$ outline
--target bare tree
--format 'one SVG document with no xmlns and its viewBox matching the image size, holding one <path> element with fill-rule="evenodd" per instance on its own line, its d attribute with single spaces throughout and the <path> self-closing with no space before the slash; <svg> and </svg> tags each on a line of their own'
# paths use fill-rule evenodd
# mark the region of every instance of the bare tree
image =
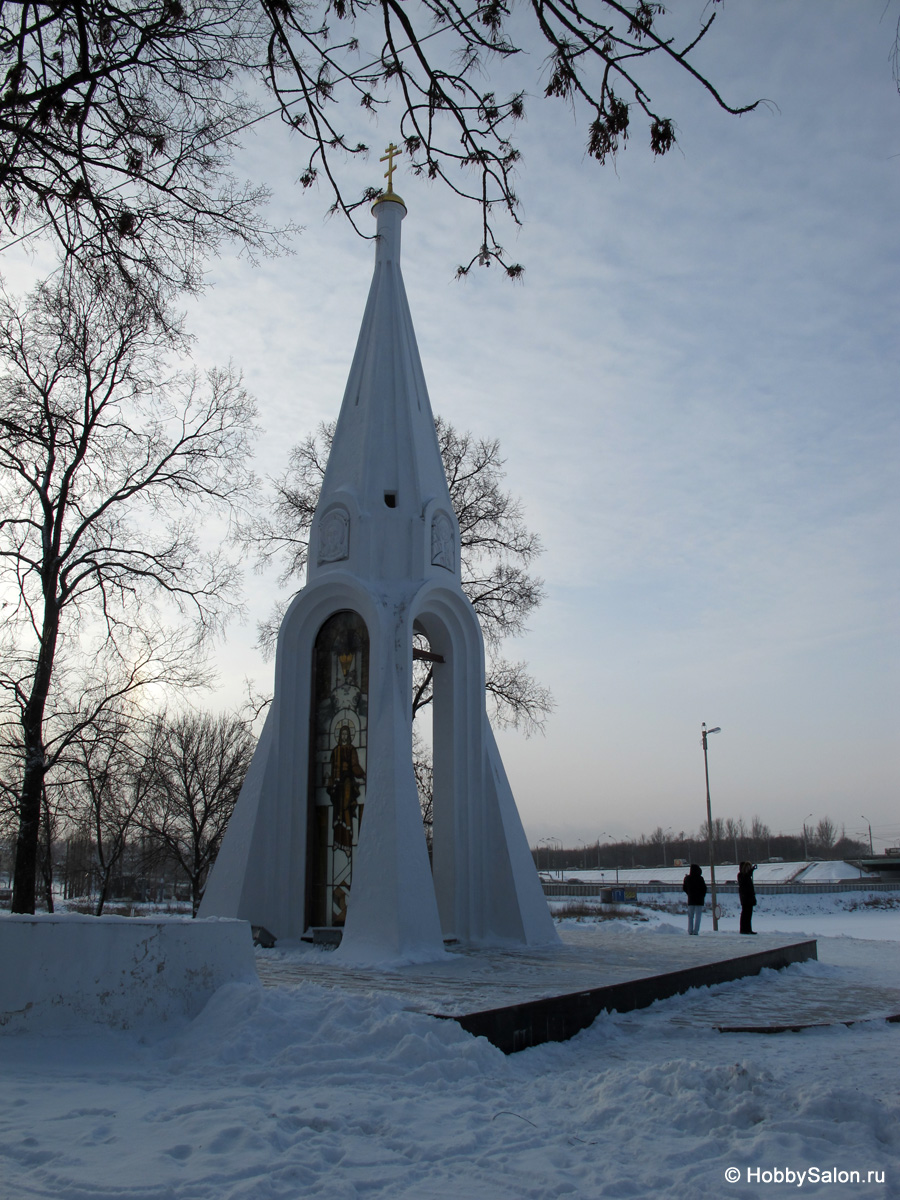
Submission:
<svg viewBox="0 0 900 1200">
<path fill-rule="evenodd" d="M 668 835 L 668 831 L 661 826 L 657 826 L 648 839 L 648 844 L 659 847 L 663 860 L 663 866 L 667 866 L 666 852 L 666 848 L 669 841 Z"/>
<path fill-rule="evenodd" d="M 829 817 L 825 816 L 817 823 L 815 834 L 815 844 L 819 852 L 826 856 L 830 854 L 837 839 L 837 828 L 835 824 Z"/>
<path fill-rule="evenodd" d="M 0 841 L 9 841 L 14 843 L 19 811 L 19 785 L 21 781 L 21 764 L 22 758 L 18 727 L 3 723 L 0 727 Z"/>
<path fill-rule="evenodd" d="M 13 909 L 33 912 L 41 800 L 45 777 L 72 736 L 117 696 L 161 677 L 161 659 L 168 658 L 174 682 L 188 683 L 199 659 L 195 652 L 226 614 L 239 570 L 222 551 L 201 553 L 192 525 L 201 511 L 205 525 L 230 516 L 251 494 L 255 483 L 247 465 L 255 406 L 232 371 L 213 372 L 205 379 L 168 369 L 169 358 L 184 347 L 172 323 L 162 323 L 141 290 L 68 270 L 38 288 L 24 305 L 0 298 L 0 577 L 6 598 L 0 683 L 4 718 L 20 727 L 22 756 Z M 75 710 L 56 721 L 53 745 L 46 731 L 56 672 L 62 667 L 82 679 Z M 103 660 L 113 665 L 111 694 L 104 687 Z"/>
<path fill-rule="evenodd" d="M 125 4 L 103 0 L 5 0 L 0 7 L 0 69 L 5 75 L 0 107 L 0 209 L 5 227 L 13 233 L 39 226 L 53 235 L 69 258 L 112 263 L 130 279 L 153 277 L 182 288 L 198 285 L 202 258 L 227 236 L 257 250 L 279 242 L 258 216 L 266 189 L 235 181 L 228 166 L 238 132 L 257 114 L 241 92 L 239 78 L 264 56 L 259 7 L 246 0 L 197 0 L 188 7 L 177 0 L 138 0 Z"/>
<path fill-rule="evenodd" d="M 846 860 L 863 857 L 869 853 L 869 845 L 867 840 L 848 836 L 843 825 L 840 835 L 834 845 L 833 850 L 834 857 Z"/>
<path fill-rule="evenodd" d="M 699 837 L 702 842 L 707 843 L 711 840 L 713 849 L 713 854 L 717 858 L 720 852 L 719 845 L 725 839 L 726 833 L 725 834 L 726 827 L 724 818 L 713 818 L 711 829 L 711 839 L 710 836 L 710 827 L 709 822 L 705 821 L 700 825 Z"/>
<path fill-rule="evenodd" d="M 71 738 L 46 790 L 62 796 L 69 825 L 82 829 L 92 850 L 94 875 L 98 886 L 95 915 L 102 915 L 111 881 L 120 871 L 129 840 L 138 827 L 138 817 L 146 805 L 151 775 L 149 765 L 153 760 L 152 745 L 142 746 L 138 731 L 149 728 L 147 722 L 136 710 L 128 711 L 120 704 L 105 709 L 93 723 L 80 726 L 76 735 Z"/>
<path fill-rule="evenodd" d="M 433 844 L 434 794 L 433 763 L 430 747 L 423 740 L 417 728 L 414 725 L 412 745 L 413 766 L 427 844 L 430 852 Z"/>
<path fill-rule="evenodd" d="M 504 639 L 524 633 L 530 615 L 544 599 L 543 581 L 529 571 L 542 549 L 539 538 L 525 526 L 521 502 L 503 488 L 504 462 L 497 439 L 478 439 L 436 416 L 435 425 L 452 502 L 459 521 L 462 585 L 479 617 L 486 644 L 486 685 L 498 724 L 521 727 L 527 734 L 541 729 L 552 706 L 552 695 L 530 675 L 524 662 L 509 662 L 500 652 Z M 247 541 L 256 548 L 261 564 L 283 563 L 282 585 L 305 573 L 310 529 L 336 425 L 324 423 L 291 451 L 288 470 L 274 482 L 274 505 L 243 531 Z M 432 702 L 433 665 L 417 660 L 414 665 L 413 716 Z M 272 653 L 287 600 L 260 627 L 260 646 Z"/>
<path fill-rule="evenodd" d="M 754 815 L 751 822 L 750 833 L 750 838 L 754 848 L 754 857 L 762 858 L 765 850 L 765 857 L 769 857 L 769 844 L 771 836 L 771 831 L 768 825 L 758 816 Z"/>
<path fill-rule="evenodd" d="M 809 854 L 810 846 L 814 845 L 815 834 L 815 830 L 813 826 L 804 821 L 801 835 L 803 846 L 803 855 L 804 859 L 809 859 Z"/>
<path fill-rule="evenodd" d="M 530 89 L 566 107 L 582 124 L 587 155 L 602 163 L 624 148 L 636 114 L 645 123 L 650 150 L 660 156 L 675 144 L 675 123 L 651 97 L 649 58 L 664 60 L 729 113 L 747 113 L 755 104 L 730 105 L 697 65 L 695 51 L 718 17 L 716 6 L 678 43 L 662 4 L 646 0 L 530 0 L 515 9 L 501 0 L 481 0 L 470 8 L 451 0 L 424 0 L 418 7 L 400 0 L 199 0 L 189 6 L 178 0 L 5 0 L 0 9 L 0 71 L 6 70 L 0 102 L 0 192 L 4 222 L 16 233 L 43 222 L 70 255 L 104 255 L 128 273 L 137 265 L 188 287 L 198 281 L 198 257 L 227 235 L 259 248 L 272 236 L 257 218 L 261 190 L 234 181 L 228 170 L 230 150 L 242 128 L 260 116 L 241 91 L 267 89 L 282 120 L 310 151 L 299 178 L 305 188 L 321 179 L 333 197 L 333 208 L 349 216 L 378 193 L 375 187 L 350 196 L 342 179 L 344 161 L 366 155 L 372 114 L 388 104 L 413 172 L 440 181 L 481 210 L 477 251 L 459 271 L 496 260 L 514 277 L 522 268 L 506 262 L 493 225 L 497 210 L 518 221 L 515 172 L 520 156 L 513 137 Z"/>
<path fill-rule="evenodd" d="M 732 818 L 726 818 L 724 826 L 724 837 L 732 843 L 735 863 L 740 862 L 739 840 L 743 835 L 743 819 L 736 820 Z"/>
<path fill-rule="evenodd" d="M 158 719 L 148 769 L 152 781 L 142 819 L 145 832 L 178 863 L 179 868 L 190 881 L 193 915 L 199 907 L 208 872 L 217 855 L 221 841 L 235 805 L 256 744 L 247 723 L 239 717 L 187 712 L 172 718 L 164 715 Z"/>
</svg>

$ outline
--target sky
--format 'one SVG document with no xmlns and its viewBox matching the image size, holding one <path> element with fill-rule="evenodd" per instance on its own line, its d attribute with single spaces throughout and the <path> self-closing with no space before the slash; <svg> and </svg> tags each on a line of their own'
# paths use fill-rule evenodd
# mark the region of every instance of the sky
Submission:
<svg viewBox="0 0 900 1200">
<path fill-rule="evenodd" d="M 854 835 L 872 829 L 876 849 L 900 842 L 898 567 L 900 416 L 897 403 L 897 214 L 900 197 L 900 101 L 890 62 L 900 8 L 883 0 L 761 0 L 724 6 L 696 60 L 733 104 L 766 98 L 757 111 L 737 119 L 722 112 L 691 81 L 652 67 L 653 100 L 677 120 L 678 146 L 654 160 L 638 125 L 615 165 L 600 166 L 584 154 L 584 133 L 562 103 L 539 98 L 540 54 L 531 55 L 518 187 L 524 226 L 501 229 L 509 258 L 525 264 L 524 281 L 513 285 L 494 268 L 453 279 L 478 242 L 477 214 L 399 165 L 393 185 L 405 199 L 403 270 L 433 409 L 459 428 L 502 440 L 508 484 L 546 548 L 539 564 L 548 598 L 506 655 L 525 660 L 556 701 L 542 737 L 501 731 L 500 749 L 530 841 L 554 836 L 569 845 L 630 838 L 657 828 L 694 832 L 706 818 L 701 722 L 722 728 L 708 744 L 713 816 L 760 817 L 777 833 L 828 817 Z M 329 196 L 295 186 L 304 163 L 275 120 L 259 125 L 239 158 L 239 168 L 273 188 L 272 218 L 301 224 L 292 255 L 255 264 L 228 252 L 210 264 L 208 290 L 187 308 L 200 365 L 234 361 L 260 406 L 258 468 L 261 476 L 280 474 L 290 446 L 338 411 L 371 276 L 374 249 L 340 219 L 325 220 Z M 274 577 L 247 575 L 247 622 L 231 625 L 217 653 L 221 687 L 207 702 L 221 708 L 240 701 L 246 676 L 268 691 L 274 668 L 256 649 L 256 621 L 268 615 L 278 588 Z M 388 113 L 362 132 L 376 148 L 398 138 Z M 348 171 L 361 185 L 382 183 L 376 155 Z M 676 14 L 694 29 L 706 5 L 683 3 Z"/>
</svg>

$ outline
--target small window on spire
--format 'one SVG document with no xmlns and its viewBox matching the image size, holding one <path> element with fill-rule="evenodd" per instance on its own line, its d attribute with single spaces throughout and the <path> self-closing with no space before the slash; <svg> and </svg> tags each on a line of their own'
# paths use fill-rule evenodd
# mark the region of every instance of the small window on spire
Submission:
<svg viewBox="0 0 900 1200">
<path fill-rule="evenodd" d="M 386 506 L 390 508 L 396 508 L 397 496 L 396 492 L 384 492 L 384 501 Z"/>
</svg>

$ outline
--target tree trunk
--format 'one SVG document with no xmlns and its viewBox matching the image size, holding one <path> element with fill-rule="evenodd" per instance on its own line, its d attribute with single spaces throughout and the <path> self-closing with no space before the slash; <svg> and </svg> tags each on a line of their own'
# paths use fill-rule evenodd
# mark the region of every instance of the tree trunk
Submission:
<svg viewBox="0 0 900 1200">
<path fill-rule="evenodd" d="M 59 608 L 45 600 L 44 618 L 41 645 L 37 660 L 31 693 L 22 714 L 22 726 L 25 761 L 19 811 L 19 826 L 16 845 L 16 857 L 11 912 L 33 914 L 35 909 L 38 857 L 46 761 L 43 733 L 44 713 L 50 686 L 59 626 Z"/>
<path fill-rule="evenodd" d="M 16 844 L 16 855 L 11 912 L 34 914 L 37 880 L 37 864 L 40 828 L 41 804 L 44 763 L 43 746 L 36 748 L 26 748 L 26 760 L 20 802 L 19 826 Z"/>
<path fill-rule="evenodd" d="M 105 872 L 102 876 L 102 880 L 100 884 L 98 897 L 94 915 L 98 917 L 102 915 L 108 889 L 109 881 L 109 873 Z"/>
<path fill-rule="evenodd" d="M 191 874 L 192 918 L 196 918 L 202 898 L 204 888 L 201 882 L 203 878 L 203 867 L 197 847 L 197 840 L 195 834 L 195 841 L 193 857 L 193 870 Z"/>
<path fill-rule="evenodd" d="M 44 887 L 44 895 L 47 912 L 52 914 L 55 910 L 53 896 L 53 862 L 52 858 L 53 832 L 47 795 L 46 788 L 42 787 L 42 813 L 43 843 L 39 845 L 39 857 L 40 869 Z"/>
</svg>

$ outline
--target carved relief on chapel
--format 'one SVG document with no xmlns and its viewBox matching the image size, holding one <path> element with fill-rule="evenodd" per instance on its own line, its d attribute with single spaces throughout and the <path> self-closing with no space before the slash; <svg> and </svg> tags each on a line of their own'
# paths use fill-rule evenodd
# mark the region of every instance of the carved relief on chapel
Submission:
<svg viewBox="0 0 900 1200">
<path fill-rule="evenodd" d="M 337 507 L 329 510 L 323 517 L 319 524 L 318 564 L 340 561 L 347 558 L 349 554 L 349 544 L 350 522 L 347 512 L 342 508 Z"/>
<path fill-rule="evenodd" d="M 431 530 L 431 562 L 452 572 L 456 570 L 456 549 L 453 523 L 448 515 L 444 512 L 437 512 L 433 518 Z"/>
</svg>

